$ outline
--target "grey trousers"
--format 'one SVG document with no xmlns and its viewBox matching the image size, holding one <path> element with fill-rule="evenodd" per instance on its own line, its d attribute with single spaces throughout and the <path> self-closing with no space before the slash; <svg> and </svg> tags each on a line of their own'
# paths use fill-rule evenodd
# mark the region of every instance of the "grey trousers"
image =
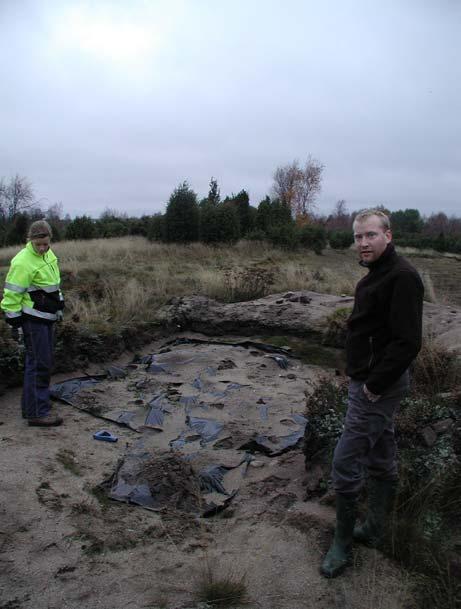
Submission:
<svg viewBox="0 0 461 609">
<path fill-rule="evenodd" d="M 407 394 L 409 387 L 409 375 L 407 370 L 376 402 L 370 402 L 363 392 L 363 382 L 350 380 L 348 396 L 348 405 L 344 430 L 334 451 L 332 474 L 333 485 L 336 492 L 350 495 L 359 493 L 365 481 L 368 472 L 370 476 L 382 479 L 391 480 L 399 478 L 396 459 L 396 446 L 394 430 L 394 417 L 402 399 Z"/>
</svg>

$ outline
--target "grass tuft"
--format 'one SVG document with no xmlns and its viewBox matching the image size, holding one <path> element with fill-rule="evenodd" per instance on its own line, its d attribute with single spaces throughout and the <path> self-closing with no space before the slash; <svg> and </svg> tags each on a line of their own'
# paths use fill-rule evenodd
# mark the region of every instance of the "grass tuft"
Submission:
<svg viewBox="0 0 461 609">
<path fill-rule="evenodd" d="M 461 373 L 459 361 L 457 354 L 448 350 L 437 342 L 436 338 L 433 334 L 429 334 L 424 338 L 422 348 L 415 362 L 412 375 L 415 391 L 418 395 L 431 396 L 454 390 L 461 384 Z"/>
<path fill-rule="evenodd" d="M 248 601 L 247 587 L 245 574 L 240 575 L 232 571 L 226 573 L 215 564 L 211 565 L 208 559 L 198 582 L 196 596 L 197 601 L 206 603 L 214 607 L 231 607 L 246 604 Z"/>
<path fill-rule="evenodd" d="M 74 452 L 69 449 L 62 448 L 57 452 L 56 457 L 57 461 L 61 463 L 65 469 L 77 476 L 81 475 L 80 467 L 77 460 Z"/>
</svg>

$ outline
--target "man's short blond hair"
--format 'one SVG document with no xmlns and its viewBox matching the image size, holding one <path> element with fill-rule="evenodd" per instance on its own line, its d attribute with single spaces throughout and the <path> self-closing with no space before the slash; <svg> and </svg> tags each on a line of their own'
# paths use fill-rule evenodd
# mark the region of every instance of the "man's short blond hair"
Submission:
<svg viewBox="0 0 461 609">
<path fill-rule="evenodd" d="M 356 215 L 353 222 L 353 226 L 358 222 L 362 222 L 370 217 L 375 216 L 379 218 L 382 227 L 384 231 L 390 230 L 391 228 L 389 216 L 380 210 L 375 208 L 370 208 L 361 211 Z"/>
</svg>

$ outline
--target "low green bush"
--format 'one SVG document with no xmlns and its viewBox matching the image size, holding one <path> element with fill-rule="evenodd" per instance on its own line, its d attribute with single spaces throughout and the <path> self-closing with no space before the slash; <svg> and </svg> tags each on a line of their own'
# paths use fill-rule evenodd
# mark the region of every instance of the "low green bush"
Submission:
<svg viewBox="0 0 461 609">
<path fill-rule="evenodd" d="M 354 243 L 354 239 L 352 231 L 342 231 L 339 230 L 335 231 L 330 231 L 328 234 L 328 241 L 331 248 L 336 249 L 346 249 L 350 247 Z"/>
</svg>

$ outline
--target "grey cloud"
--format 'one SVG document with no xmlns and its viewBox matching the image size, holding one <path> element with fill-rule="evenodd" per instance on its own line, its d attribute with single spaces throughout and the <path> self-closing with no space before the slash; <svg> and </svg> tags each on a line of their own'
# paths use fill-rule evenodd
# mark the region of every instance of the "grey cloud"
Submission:
<svg viewBox="0 0 461 609">
<path fill-rule="evenodd" d="M 168 35 L 151 57 L 141 57 L 131 71 L 71 47 L 57 48 L 51 33 L 69 2 L 4 2 L 0 16 L 0 52 L 10 58 L 0 68 L 4 93 L 0 99 L 0 177 L 18 172 L 31 178 L 38 197 L 62 201 L 66 212 L 99 214 L 106 205 L 135 213 L 160 211 L 176 184 L 186 178 L 202 197 L 206 192 L 210 175 L 219 178 L 222 194 L 248 189 L 254 205 L 269 192 L 274 167 L 312 154 L 325 164 L 324 185 L 318 208 L 327 212 L 338 198 L 346 198 L 351 209 L 373 202 L 385 202 L 390 208 L 417 207 L 424 213 L 440 209 L 458 214 L 461 181 L 457 172 L 461 159 L 460 133 L 461 71 L 458 59 L 461 45 L 457 31 L 461 9 L 457 2 L 392 1 L 384 4 L 334 0 L 324 3 L 261 1 L 220 5 L 206 1 L 178 4 L 174 18 L 170 15 Z M 160 23 L 168 17 L 168 8 L 157 14 L 150 4 L 138 1 L 117 9 L 126 11 L 127 20 L 144 17 L 145 23 Z M 113 3 L 100 3 L 110 18 Z"/>
</svg>

